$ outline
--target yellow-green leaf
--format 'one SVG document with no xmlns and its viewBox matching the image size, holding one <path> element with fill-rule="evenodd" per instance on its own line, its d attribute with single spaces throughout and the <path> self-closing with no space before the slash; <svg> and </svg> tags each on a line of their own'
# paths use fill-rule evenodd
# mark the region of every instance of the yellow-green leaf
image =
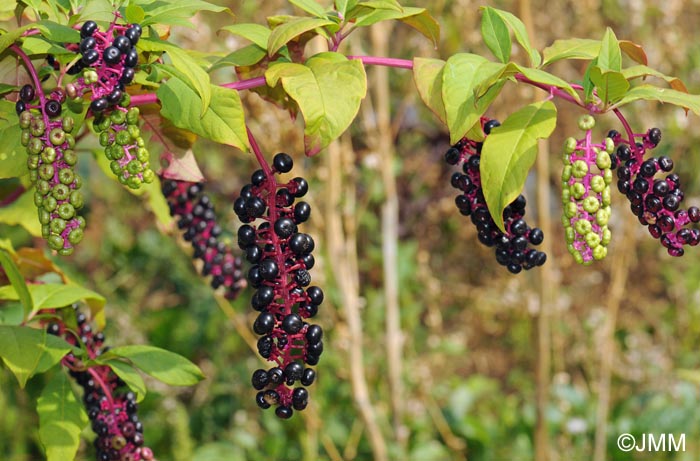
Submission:
<svg viewBox="0 0 700 461">
<path fill-rule="evenodd" d="M 74 459 L 80 443 L 80 434 L 88 422 L 88 418 L 80 400 L 76 398 L 67 375 L 62 371 L 56 373 L 46 385 L 37 401 L 37 412 L 39 416 L 39 437 L 46 453 L 47 461 L 65 461 Z"/>
<path fill-rule="evenodd" d="M 269 36 L 266 48 L 269 56 L 273 56 L 277 51 L 290 41 L 306 32 L 325 26 L 335 24 L 333 21 L 319 18 L 301 17 L 297 17 L 281 24 L 273 29 Z"/>
<path fill-rule="evenodd" d="M 543 54 L 544 60 L 541 67 L 546 66 L 554 62 L 565 59 L 575 59 L 592 60 L 599 54 L 601 42 L 598 40 L 573 38 L 575 39 L 570 39 L 556 40 L 548 47 L 543 50 Z"/>
<path fill-rule="evenodd" d="M 425 58 L 414 58 L 413 73 L 414 81 L 422 100 L 431 111 L 444 123 L 446 123 L 446 115 L 445 108 L 442 97 L 442 90 L 443 70 L 445 65 L 445 61 L 439 59 Z"/>
</svg>

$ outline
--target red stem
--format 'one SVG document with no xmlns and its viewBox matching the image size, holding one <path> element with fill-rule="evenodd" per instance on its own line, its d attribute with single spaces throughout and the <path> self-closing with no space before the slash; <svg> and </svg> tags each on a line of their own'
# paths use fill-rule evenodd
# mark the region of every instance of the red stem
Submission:
<svg viewBox="0 0 700 461">
<path fill-rule="evenodd" d="M 625 129 L 629 138 L 629 142 L 630 148 L 636 149 L 635 148 L 634 133 L 625 117 L 623 115 L 619 110 L 616 107 L 613 111 L 620 121 Z"/>
<path fill-rule="evenodd" d="M 114 409 L 114 403 L 110 388 L 106 384 L 95 370 L 94 368 L 88 368 L 87 371 L 91 376 L 98 384 L 102 389 L 104 393 L 107 398 L 109 403 L 112 410 Z"/>
<path fill-rule="evenodd" d="M 0 202 L 0 207 L 4 207 L 9 205 L 15 202 L 26 190 L 24 186 L 21 185 L 16 188 L 1 201 Z"/>
<path fill-rule="evenodd" d="M 256 158 L 258 162 L 268 178 L 269 178 L 274 182 L 273 174 L 258 145 L 250 129 L 246 126 L 247 133 L 250 144 Z"/>
<path fill-rule="evenodd" d="M 17 45 L 17 44 L 13 44 L 9 46 L 23 61 L 29 72 L 35 87 L 36 93 L 39 97 L 41 106 L 41 111 L 44 123 L 47 128 L 50 126 L 48 117 L 43 109 L 46 104 L 46 97 L 43 91 L 41 83 L 35 68 L 27 54 Z"/>
</svg>

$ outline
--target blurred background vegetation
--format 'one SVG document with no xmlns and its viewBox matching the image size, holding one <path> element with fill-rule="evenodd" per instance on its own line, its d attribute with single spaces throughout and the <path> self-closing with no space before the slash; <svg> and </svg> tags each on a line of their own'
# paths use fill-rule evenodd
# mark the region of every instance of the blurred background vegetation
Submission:
<svg viewBox="0 0 700 461">
<path fill-rule="evenodd" d="M 419 101 L 409 72 L 368 69 L 371 91 L 351 129 L 330 149 L 311 159 L 303 156 L 302 126 L 252 93 L 243 93 L 250 125 L 270 158 L 277 151 L 288 151 L 296 160 L 295 172 L 311 181 L 312 218 L 306 229 L 317 241 L 314 283 L 324 287 L 327 299 L 318 317 L 327 339 L 309 409 L 284 422 L 256 407 L 249 374 L 261 364 L 251 346 L 254 312 L 249 307 L 250 289 L 231 305 L 220 300 L 197 275 L 187 249 L 170 226 L 158 223 L 146 202 L 107 178 L 94 161 L 81 162 L 87 185 L 89 230 L 76 255 L 56 261 L 75 278 L 108 298 L 106 335 L 111 345 L 148 343 L 178 352 L 198 363 L 208 378 L 194 388 L 169 388 L 152 381 L 140 412 L 147 442 L 161 461 L 461 460 L 688 460 L 700 458 L 700 267 L 697 249 L 674 259 L 633 218 L 623 197 L 614 195 L 613 239 L 607 260 L 589 267 L 577 266 L 567 252 L 559 219 L 559 149 L 565 136 L 576 135 L 577 110 L 561 102 L 557 130 L 541 154 L 552 161 L 537 165 L 543 174 L 531 176 L 526 189 L 529 225 L 548 228 L 548 266 L 515 276 L 496 264 L 491 250 L 479 245 L 473 226 L 455 210 L 449 168 L 441 158 L 449 143 L 445 130 Z M 609 25 L 619 38 L 643 44 L 653 68 L 682 78 L 691 92 L 700 93 L 699 1 L 593 0 L 562 1 L 522 0 L 484 2 L 523 17 L 540 49 L 558 38 L 600 38 Z M 340 51 L 350 54 L 441 57 L 464 51 L 489 54 L 480 41 L 478 3 L 470 0 L 415 0 L 413 5 L 427 7 L 442 24 L 440 50 L 404 24 L 355 33 Z M 641 103 L 624 111 L 638 132 L 657 125 L 665 136 L 655 154 L 670 154 L 684 183 L 687 203 L 700 203 L 698 118 L 673 107 Z M 0 459 L 12 461 L 41 460 L 34 401 L 42 383 L 35 380 L 22 392 L 9 372 L 0 370 Z M 253 157 L 201 140 L 194 148 L 221 220 L 233 234 L 238 224 L 231 209 L 232 201 L 255 167 Z M 174 28 L 170 39 L 185 48 L 225 53 L 245 43 L 216 30 L 233 20 L 227 15 L 202 14 L 193 18 L 196 29 Z M 686 434 L 686 453 L 624 453 L 615 446 L 618 434 Z M 295 13 L 293 7 L 280 0 L 226 2 L 239 22 L 264 22 L 267 15 Z M 502 120 L 510 111 L 544 94 L 510 83 L 489 114 Z M 586 67 L 584 63 L 556 65 L 557 74 L 576 82 Z M 17 227 L 0 227 L 18 246 L 39 244 Z M 599 136 L 619 126 L 613 116 L 598 119 Z M 79 460 L 94 459 L 88 429 Z M 218 70 L 215 81 L 233 81 L 231 74 Z M 536 425 L 538 401 L 545 424 Z M 523 61 L 522 51 L 516 50 L 513 59 Z"/>
</svg>

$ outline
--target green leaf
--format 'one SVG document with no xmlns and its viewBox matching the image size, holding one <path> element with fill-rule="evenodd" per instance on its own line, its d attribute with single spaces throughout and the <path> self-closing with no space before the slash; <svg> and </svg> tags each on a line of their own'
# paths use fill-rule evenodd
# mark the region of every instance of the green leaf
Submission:
<svg viewBox="0 0 700 461">
<path fill-rule="evenodd" d="M 402 10 L 388 9 L 375 9 L 363 7 L 359 7 L 354 11 L 357 12 L 355 26 L 358 27 L 369 26 L 385 20 L 398 20 L 412 27 L 432 41 L 434 46 L 439 44 L 440 30 L 438 22 L 431 16 L 425 8 L 403 7 Z"/>
<path fill-rule="evenodd" d="M 41 31 L 44 38 L 57 42 L 74 43 L 78 43 L 80 40 L 80 35 L 79 31 L 65 25 L 59 24 L 55 22 L 47 20 L 43 20 L 33 25 Z"/>
<path fill-rule="evenodd" d="M 448 128 L 450 133 L 451 144 L 456 143 L 471 128 L 481 115 L 476 109 L 476 102 L 475 91 L 483 78 L 487 77 L 478 73 L 478 68 L 483 64 L 489 62 L 484 58 L 475 54 L 460 53 L 452 56 L 447 60 L 443 70 L 442 93 L 442 99 L 444 103 Z"/>
<path fill-rule="evenodd" d="M 541 62 L 541 58 L 539 52 L 533 47 L 531 43 L 525 27 L 521 20 L 511 13 L 506 11 L 493 8 L 491 8 L 495 13 L 501 17 L 513 32 L 517 41 L 528 55 L 532 67 L 538 67 Z"/>
<path fill-rule="evenodd" d="M 9 84 L 4 83 L 0 83 L 0 95 L 3 95 L 18 90 L 18 86 Z"/>
<path fill-rule="evenodd" d="M 389 9 L 401 12 L 404 8 L 395 0 L 375 0 L 373 1 L 363 1 L 359 3 L 359 7 L 360 6 L 377 9 Z"/>
<path fill-rule="evenodd" d="M 245 151 L 249 148 L 242 103 L 237 91 L 216 86 L 210 85 L 212 100 L 206 112 L 200 117 L 197 110 L 201 105 L 201 101 L 198 95 L 187 85 L 178 78 L 171 78 L 157 90 L 157 95 L 162 105 L 161 114 L 179 128 L 185 129 L 218 143 L 230 145 Z"/>
<path fill-rule="evenodd" d="M 608 27 L 601 42 L 601 46 L 598 56 L 598 61 L 597 65 L 603 73 L 611 71 L 614 72 L 620 72 L 622 59 L 620 47 L 617 39 L 612 29 Z"/>
<path fill-rule="evenodd" d="M 136 367 L 140 369 L 145 373 L 167 384 L 177 386 L 186 386 L 193 385 L 205 378 L 197 366 L 185 358 L 175 353 L 157 347 L 145 345 L 131 345 L 112 348 L 102 356 L 102 361 L 116 357 L 126 358 Z"/>
<path fill-rule="evenodd" d="M 290 3 L 298 7 L 304 11 L 317 17 L 325 19 L 326 18 L 325 9 L 319 5 L 316 1 L 312 0 L 289 0 L 289 4 Z"/>
<path fill-rule="evenodd" d="M 91 0 L 85 3 L 86 5 L 75 18 L 74 24 L 75 23 L 83 22 L 89 20 L 93 20 L 97 22 L 101 22 L 108 23 L 114 19 L 114 6 L 110 0 Z"/>
<path fill-rule="evenodd" d="M 105 298 L 93 291 L 76 284 L 65 284 L 46 283 L 42 284 L 32 284 L 27 286 L 28 292 L 32 298 L 33 307 L 30 312 L 33 314 L 42 309 L 53 308 L 60 308 L 65 307 L 82 300 L 97 306 L 102 309 L 106 302 Z M 0 287 L 0 299 L 13 300 L 19 299 L 16 291 L 7 289 L 9 287 Z"/>
<path fill-rule="evenodd" d="M 147 389 L 143 379 L 136 369 L 133 365 L 124 361 L 118 359 L 108 360 L 98 360 L 100 359 L 94 361 L 100 364 L 109 366 L 119 378 L 123 380 L 130 389 L 135 393 L 137 402 L 141 402 L 146 395 Z"/>
<path fill-rule="evenodd" d="M 522 192 L 528 172 L 536 159 L 537 152 L 537 140 L 549 137 L 555 128 L 557 114 L 555 105 L 548 100 L 528 105 L 509 116 L 500 127 L 494 128 L 483 144 L 480 167 L 484 196 L 492 217 L 499 228 L 504 231 L 503 210 Z"/>
<path fill-rule="evenodd" d="M 442 97 L 442 90 L 443 70 L 445 66 L 445 61 L 439 59 L 423 58 L 414 58 L 413 75 L 415 83 L 422 100 L 431 111 L 445 124 L 447 119 L 445 107 Z"/>
<path fill-rule="evenodd" d="M 273 56 L 279 49 L 290 41 L 306 32 L 325 26 L 335 24 L 333 21 L 326 19 L 303 17 L 296 17 L 274 28 L 270 34 L 266 47 L 269 56 Z"/>
<path fill-rule="evenodd" d="M 336 9 L 341 16 L 347 20 L 354 18 L 348 17 L 348 12 L 357 6 L 358 0 L 335 0 L 334 4 Z"/>
<path fill-rule="evenodd" d="M 584 93 L 584 102 L 588 103 L 593 101 L 593 91 L 595 86 L 591 79 L 591 74 L 592 70 L 597 64 L 597 56 L 589 64 L 586 69 L 584 73 L 583 80 L 582 84 Z"/>
<path fill-rule="evenodd" d="M 33 27 L 33 24 L 28 24 L 24 26 L 7 32 L 3 32 L 0 36 L 0 53 L 2 53 L 19 39 L 25 31 Z"/>
<path fill-rule="evenodd" d="M 36 237 L 41 237 L 41 225 L 37 218 L 36 208 L 34 204 L 34 188 L 26 191 L 16 200 L 9 205 L 0 208 L 0 222 L 10 225 L 20 225 L 26 229 L 30 234 Z"/>
<path fill-rule="evenodd" d="M 623 69 L 622 73 L 628 81 L 637 78 L 651 76 L 665 80 L 670 85 L 672 89 L 686 93 L 688 93 L 687 87 L 685 85 L 680 79 L 676 77 L 668 76 L 645 65 L 639 65 Z"/>
<path fill-rule="evenodd" d="M 357 115 L 361 101 L 366 94 L 367 84 L 364 67 L 360 60 L 349 60 L 341 54 L 332 52 L 325 52 L 313 56 L 307 60 L 306 64 L 286 63 L 272 65 L 264 74 L 269 87 L 274 87 L 280 80 L 285 91 L 299 106 L 305 121 L 305 147 L 307 155 L 313 155 L 327 146 L 344 132 Z"/>
<path fill-rule="evenodd" d="M 562 79 L 541 69 L 523 67 L 519 67 L 520 72 L 527 78 L 532 81 L 546 85 L 556 87 L 565 91 L 579 101 L 580 99 L 578 94 L 569 83 Z"/>
<path fill-rule="evenodd" d="M 137 23 L 135 24 L 140 24 L 144 21 L 145 17 L 145 11 L 140 5 L 131 4 L 126 7 L 125 12 L 125 18 L 127 22 L 132 24 Z"/>
<path fill-rule="evenodd" d="M 599 66 L 593 66 L 590 71 L 590 78 L 596 87 L 597 91 L 597 95 L 605 105 L 613 103 L 622 98 L 630 87 L 629 83 L 622 73 L 609 71 L 603 73 Z"/>
<path fill-rule="evenodd" d="M 493 8 L 483 7 L 483 11 L 481 25 L 481 31 L 484 42 L 498 60 L 506 64 L 510 59 L 512 44 L 508 28 L 503 18 L 496 13 Z"/>
<path fill-rule="evenodd" d="M 251 66 L 258 63 L 267 56 L 266 50 L 254 44 L 251 44 L 235 51 L 215 62 L 208 71 L 211 72 L 226 67 Z"/>
<path fill-rule="evenodd" d="M 64 461 L 74 459 L 80 443 L 80 434 L 88 422 L 88 418 L 83 408 L 82 403 L 74 394 L 67 374 L 61 371 L 56 373 L 46 385 L 37 401 L 37 410 L 39 417 L 39 436 L 46 453 L 47 461 Z"/>
<path fill-rule="evenodd" d="M 11 285 L 7 287 L 12 289 L 23 306 L 25 317 L 32 311 L 34 304 L 25 280 L 9 253 L 5 249 L 0 249 L 0 263 Z M 1 287 L 1 289 L 6 287 Z"/>
<path fill-rule="evenodd" d="M 673 104 L 693 111 L 696 115 L 700 115 L 700 95 L 693 95 L 671 89 L 660 88 L 650 85 L 640 85 L 629 90 L 625 96 L 621 100 L 617 102 L 616 106 L 619 107 L 628 103 L 639 100 L 647 100 Z"/>
<path fill-rule="evenodd" d="M 565 59 L 577 59 L 592 60 L 597 56 L 600 50 L 601 44 L 600 40 L 584 39 L 579 39 L 575 38 L 573 39 L 557 40 L 550 46 L 543 50 L 544 61 L 542 65 L 543 67 L 557 61 Z"/>
<path fill-rule="evenodd" d="M 6 100 L 0 100 L 0 179 L 16 177 L 22 176 L 28 173 L 26 148 L 22 145 L 20 140 L 21 132 L 19 125 L 19 117 L 16 116 L 14 103 Z"/>
<path fill-rule="evenodd" d="M 253 23 L 246 23 L 242 24 L 236 24 L 220 28 L 220 30 L 229 32 L 244 38 L 250 41 L 261 48 L 266 49 L 271 31 L 270 29 L 262 25 Z"/>
<path fill-rule="evenodd" d="M 72 350 L 72 346 L 60 338 L 49 334 L 43 329 L 38 329 L 22 326 L 14 326 L 2 325 L 0 329 L 0 356 L 7 367 L 13 372 L 23 389 L 28 379 L 37 373 L 44 372 L 58 363 L 64 355 Z"/>
<path fill-rule="evenodd" d="M 163 41 L 147 40 L 140 40 L 138 46 L 145 51 L 162 51 L 167 53 L 174 67 L 180 72 L 179 76 L 193 89 L 194 89 L 199 97 L 200 103 L 200 108 L 190 107 L 190 111 L 194 109 L 194 115 L 200 115 L 207 111 L 212 98 L 212 94 L 210 80 L 208 73 L 197 64 L 193 58 L 188 55 L 185 51 L 176 46 L 167 43 Z"/>
<path fill-rule="evenodd" d="M 141 23 L 141 27 L 145 27 L 152 24 L 158 24 L 177 25 L 195 28 L 195 25 L 191 21 L 192 17 L 199 11 L 204 11 L 221 12 L 229 9 L 228 8 L 215 5 L 205 1 L 199 0 L 169 0 L 165 2 L 142 3 L 145 13 L 145 18 Z"/>
</svg>

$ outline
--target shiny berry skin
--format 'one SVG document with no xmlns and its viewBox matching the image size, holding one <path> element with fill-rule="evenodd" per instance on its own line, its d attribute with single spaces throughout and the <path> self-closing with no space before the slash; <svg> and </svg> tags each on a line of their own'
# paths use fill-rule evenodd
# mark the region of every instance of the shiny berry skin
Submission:
<svg viewBox="0 0 700 461">
<path fill-rule="evenodd" d="M 301 330 L 303 323 L 301 317 L 297 314 L 293 313 L 288 315 L 283 319 L 282 327 L 286 333 L 294 334 Z"/>
<path fill-rule="evenodd" d="M 122 54 L 115 46 L 110 46 L 104 49 L 103 58 L 106 64 L 116 64 L 121 60 Z"/>
<path fill-rule="evenodd" d="M 90 36 L 85 38 L 81 40 L 79 47 L 80 52 L 84 55 L 88 50 L 92 50 L 96 47 L 97 43 L 96 39 L 94 37 Z"/>
<path fill-rule="evenodd" d="M 129 39 L 132 46 L 135 46 L 141 36 L 141 27 L 137 24 L 135 24 L 128 28 L 124 33 L 125 37 Z"/>
<path fill-rule="evenodd" d="M 130 39 L 123 35 L 118 35 L 113 41 L 112 45 L 116 48 L 122 53 L 127 53 L 132 47 L 132 43 Z"/>
<path fill-rule="evenodd" d="M 100 55 L 98 51 L 94 49 L 89 49 L 83 53 L 83 56 L 81 60 L 84 65 L 89 66 L 90 66 L 99 60 Z"/>
<path fill-rule="evenodd" d="M 109 105 L 106 98 L 99 98 L 94 100 L 93 100 L 90 105 L 90 110 L 94 113 L 99 113 L 105 110 Z"/>
<path fill-rule="evenodd" d="M 115 88 L 106 98 L 107 102 L 112 106 L 117 105 L 120 103 L 124 95 L 123 91 L 117 88 Z"/>
<path fill-rule="evenodd" d="M 26 103 L 20 100 L 16 102 L 15 107 L 17 115 L 19 115 L 26 110 Z"/>
<path fill-rule="evenodd" d="M 456 165 L 459 161 L 461 157 L 460 151 L 453 147 L 449 149 L 448 149 L 445 154 L 445 160 L 448 164 L 452 165 Z"/>
<path fill-rule="evenodd" d="M 301 223 L 306 222 L 309 218 L 311 213 L 311 209 L 310 205 L 306 202 L 301 201 L 297 203 L 294 208 L 294 218 L 296 223 Z"/>
<path fill-rule="evenodd" d="M 493 119 L 488 121 L 484 124 L 483 130 L 486 135 L 490 134 L 492 129 L 496 127 L 501 126 L 501 123 L 497 120 Z"/>
<path fill-rule="evenodd" d="M 284 153 L 279 153 L 274 156 L 273 161 L 273 166 L 277 172 L 286 173 L 290 171 L 293 167 L 293 159 L 288 154 Z"/>
<path fill-rule="evenodd" d="M 60 115 L 62 109 L 61 104 L 57 101 L 52 99 L 47 101 L 44 110 L 47 115 L 52 118 Z"/>
<path fill-rule="evenodd" d="M 136 48 L 132 48 L 125 53 L 124 66 L 128 68 L 133 68 L 137 66 L 138 64 L 138 52 Z"/>
<path fill-rule="evenodd" d="M 25 84 L 20 90 L 19 95 L 20 99 L 24 102 L 26 103 L 30 103 L 34 100 L 35 96 L 35 91 L 34 87 L 30 84 Z"/>
<path fill-rule="evenodd" d="M 97 31 L 98 27 L 97 23 L 95 21 L 89 20 L 84 23 L 81 27 L 80 32 L 81 37 L 85 38 L 91 36 Z"/>
<path fill-rule="evenodd" d="M 131 83 L 132 82 L 135 75 L 135 72 L 133 68 L 125 68 L 122 73 L 122 75 L 119 80 L 119 82 L 125 85 L 127 85 Z"/>
<path fill-rule="evenodd" d="M 293 220 L 289 218 L 279 218 L 274 225 L 275 234 L 279 237 L 285 239 L 287 238 L 297 231 L 297 227 Z"/>
<path fill-rule="evenodd" d="M 295 185 L 295 190 L 293 195 L 298 198 L 302 197 L 307 194 L 309 188 L 308 183 L 305 179 L 300 177 L 297 177 L 292 180 Z"/>
<path fill-rule="evenodd" d="M 661 133 L 660 129 L 656 128 L 652 128 L 648 131 L 647 136 L 648 138 L 650 143 L 654 146 L 656 146 L 660 143 L 661 139 Z"/>
<path fill-rule="evenodd" d="M 258 334 L 262 335 L 271 332 L 274 327 L 275 321 L 274 315 L 268 312 L 262 312 L 257 318 L 254 324 L 254 331 Z"/>
</svg>

